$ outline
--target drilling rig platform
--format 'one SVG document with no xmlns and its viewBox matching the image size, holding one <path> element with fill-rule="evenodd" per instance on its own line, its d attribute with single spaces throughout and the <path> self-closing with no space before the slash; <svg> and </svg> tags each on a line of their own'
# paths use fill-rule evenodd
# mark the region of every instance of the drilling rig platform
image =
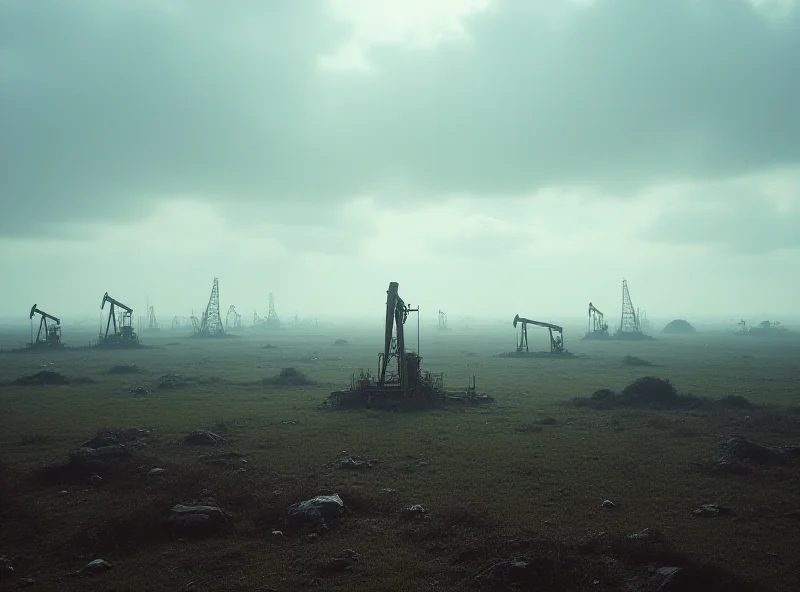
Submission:
<svg viewBox="0 0 800 592">
<path fill-rule="evenodd" d="M 406 349 L 404 326 L 409 314 L 413 312 L 419 313 L 419 308 L 410 308 L 398 294 L 398 282 L 391 282 L 387 291 L 384 351 L 378 355 L 378 377 L 373 379 L 369 371 L 362 371 L 358 377 L 352 375 L 351 386 L 347 389 L 332 392 L 320 408 L 371 408 L 397 410 L 418 410 L 441 406 L 450 403 L 461 403 L 470 405 L 491 403 L 494 398 L 484 393 L 477 393 L 474 374 L 470 379 L 469 385 L 462 391 L 445 391 L 443 373 L 435 374 L 421 369 L 422 359 L 417 352 Z"/>
<path fill-rule="evenodd" d="M 622 308 L 620 324 L 613 337 L 618 340 L 654 340 L 653 336 L 647 335 L 643 332 L 640 316 L 638 309 L 634 308 L 628 289 L 627 281 L 623 278 L 622 289 Z"/>
</svg>

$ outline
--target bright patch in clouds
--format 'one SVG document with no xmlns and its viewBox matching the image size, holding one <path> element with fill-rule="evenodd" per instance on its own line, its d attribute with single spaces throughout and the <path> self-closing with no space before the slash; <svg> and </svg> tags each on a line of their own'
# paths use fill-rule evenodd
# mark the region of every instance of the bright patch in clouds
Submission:
<svg viewBox="0 0 800 592">
<path fill-rule="evenodd" d="M 414 49 L 432 49 L 441 43 L 468 39 L 467 30 L 462 21 L 465 17 L 485 11 L 493 0 L 329 0 L 329 9 L 333 17 L 350 28 L 350 38 L 331 53 L 320 56 L 317 64 L 324 69 L 343 70 L 372 71 L 372 66 L 366 56 L 372 47 L 393 45 Z"/>
</svg>

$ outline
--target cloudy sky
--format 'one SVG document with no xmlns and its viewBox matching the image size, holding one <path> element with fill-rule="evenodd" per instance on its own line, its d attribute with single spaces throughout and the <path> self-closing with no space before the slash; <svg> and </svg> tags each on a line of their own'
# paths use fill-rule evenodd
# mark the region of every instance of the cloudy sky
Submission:
<svg viewBox="0 0 800 592">
<path fill-rule="evenodd" d="M 164 317 L 204 308 L 214 275 L 220 278 L 222 305 L 265 314 L 270 291 L 283 315 L 381 314 L 387 283 L 398 280 L 404 298 L 430 311 L 552 318 L 582 315 L 589 300 L 616 315 L 622 277 L 628 278 L 634 303 L 659 316 L 790 314 L 800 287 L 800 3 L 793 0 L 322 0 L 0 0 L 0 240 L 1 314 L 24 316 L 33 302 L 58 315 L 96 314 L 104 291 L 143 312 L 146 295 Z"/>
</svg>

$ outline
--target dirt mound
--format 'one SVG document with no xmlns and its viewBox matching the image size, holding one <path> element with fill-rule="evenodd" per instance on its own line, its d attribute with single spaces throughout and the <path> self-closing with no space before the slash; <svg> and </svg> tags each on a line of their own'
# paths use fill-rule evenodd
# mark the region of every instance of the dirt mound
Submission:
<svg viewBox="0 0 800 592">
<path fill-rule="evenodd" d="M 292 367 L 287 368 L 283 368 L 277 375 L 262 379 L 261 386 L 301 386 L 314 385 L 315 381 L 311 380 L 303 371 Z"/>
<path fill-rule="evenodd" d="M 617 393 L 609 389 L 603 389 L 596 391 L 588 398 L 577 398 L 572 401 L 578 406 L 589 407 L 599 409 L 631 408 L 672 410 L 696 408 L 702 406 L 702 400 L 696 396 L 679 394 L 669 380 L 650 376 L 646 376 L 638 379 L 623 389 L 621 393 Z"/>
<path fill-rule="evenodd" d="M 57 372 L 49 371 L 41 371 L 34 374 L 25 376 L 18 378 L 11 383 L 12 385 L 23 386 L 57 385 L 63 385 L 70 384 L 70 380 L 65 376 Z"/>
<path fill-rule="evenodd" d="M 682 319 L 675 319 L 669 323 L 662 329 L 662 333 L 681 334 L 690 334 L 696 332 L 696 328 L 687 321 Z"/>
</svg>

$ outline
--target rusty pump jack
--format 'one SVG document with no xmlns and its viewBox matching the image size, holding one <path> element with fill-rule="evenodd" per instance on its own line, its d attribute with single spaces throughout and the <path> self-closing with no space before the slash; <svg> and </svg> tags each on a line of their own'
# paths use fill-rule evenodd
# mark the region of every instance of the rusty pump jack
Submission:
<svg viewBox="0 0 800 592">
<path fill-rule="evenodd" d="M 608 325 L 604 320 L 604 316 L 602 312 L 594 306 L 592 302 L 590 302 L 588 311 L 589 321 L 589 327 L 584 339 L 604 339 L 609 338 Z"/>
<path fill-rule="evenodd" d="M 332 392 L 327 402 L 321 407 L 376 407 L 394 409 L 426 408 L 447 402 L 488 403 L 493 400 L 490 396 L 476 393 L 474 375 L 465 391 L 445 392 L 443 375 L 421 371 L 421 358 L 419 354 L 419 307 L 413 308 L 398 295 L 398 282 L 391 282 L 387 291 L 384 349 L 378 356 L 378 377 L 375 381 L 368 371 L 362 371 L 358 379 L 353 374 L 350 388 Z M 407 350 L 404 328 L 408 315 L 413 312 L 418 313 L 418 343 L 416 352 Z"/>
<path fill-rule="evenodd" d="M 32 320 L 35 314 L 40 314 L 40 320 L 39 329 L 35 340 L 31 345 L 37 347 L 59 347 L 63 345 L 61 342 L 61 334 L 60 319 L 53 316 L 37 308 L 37 304 L 34 304 L 30 310 L 29 319 Z M 53 322 L 48 326 L 48 320 Z"/>
<path fill-rule="evenodd" d="M 132 317 L 133 309 L 110 297 L 106 291 L 101 304 L 102 311 L 107 301 L 110 305 L 105 334 L 101 334 L 97 345 L 116 347 L 127 347 L 139 345 L 139 339 L 132 325 Z M 113 324 L 113 334 L 108 334 Z M 119 321 L 116 317 L 119 313 Z M 122 310 L 118 313 L 117 308 Z"/>
<path fill-rule="evenodd" d="M 546 328 L 549 330 L 550 342 L 550 353 L 565 353 L 563 338 L 563 328 L 554 324 L 536 321 L 521 317 L 517 314 L 512 323 L 515 330 L 518 324 L 522 324 L 516 350 L 518 354 L 529 352 L 528 346 L 527 325 L 532 325 Z"/>
</svg>

